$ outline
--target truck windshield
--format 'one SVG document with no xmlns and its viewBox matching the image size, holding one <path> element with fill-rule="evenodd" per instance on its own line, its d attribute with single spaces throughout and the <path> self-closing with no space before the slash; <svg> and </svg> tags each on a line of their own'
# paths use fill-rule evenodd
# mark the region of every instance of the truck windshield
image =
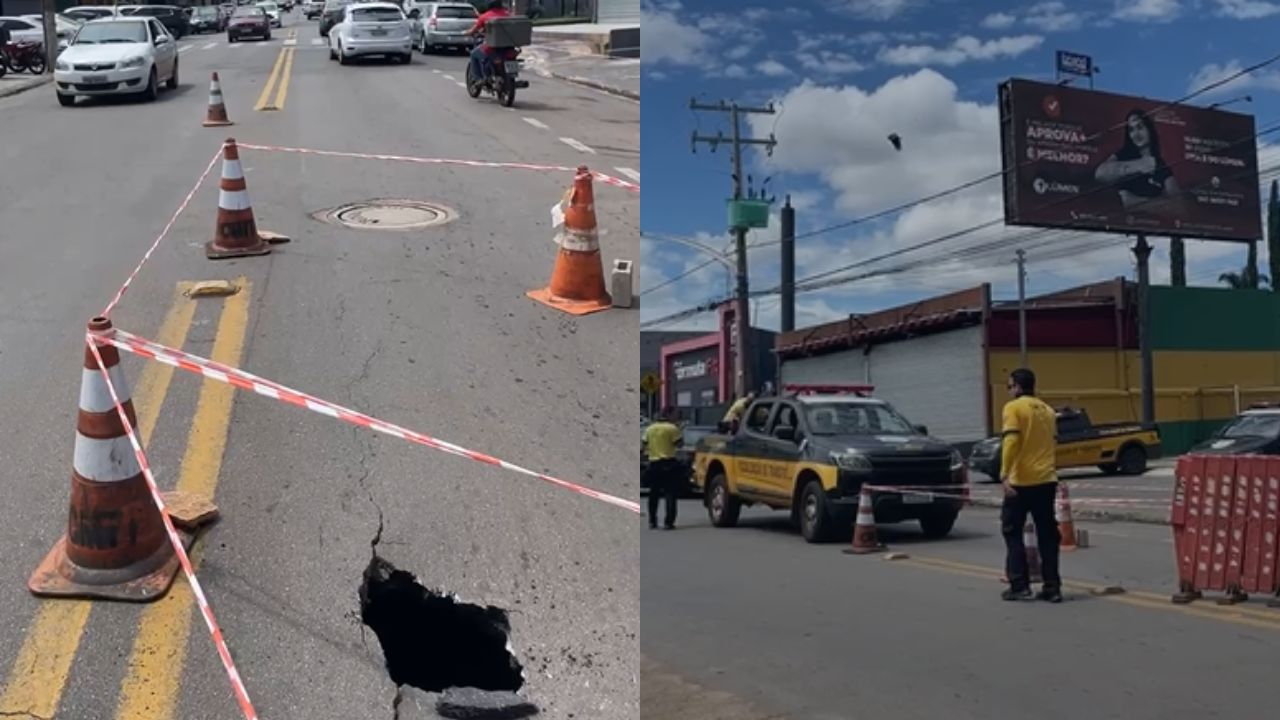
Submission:
<svg viewBox="0 0 1280 720">
<path fill-rule="evenodd" d="M 1269 415 L 1248 415 L 1240 416 L 1223 428 L 1220 435 L 1226 438 L 1261 437 L 1274 438 L 1280 436 L 1280 415 Z"/>
<path fill-rule="evenodd" d="M 816 435 L 864 435 L 885 434 L 912 435 L 917 433 L 908 421 L 887 405 L 871 403 L 815 403 L 805 405 L 806 418 L 811 432 Z"/>
</svg>

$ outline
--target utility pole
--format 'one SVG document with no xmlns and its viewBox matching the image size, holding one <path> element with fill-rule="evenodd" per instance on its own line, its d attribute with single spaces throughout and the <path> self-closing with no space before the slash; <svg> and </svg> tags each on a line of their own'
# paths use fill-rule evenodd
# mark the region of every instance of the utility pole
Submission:
<svg viewBox="0 0 1280 720">
<path fill-rule="evenodd" d="M 739 225 L 734 227 L 737 267 L 736 309 L 734 314 L 737 333 L 735 388 L 735 397 L 742 397 L 752 389 L 751 380 L 750 328 L 749 291 L 746 242 L 747 226 Z M 717 104 L 700 104 L 695 100 L 690 100 L 690 110 L 725 112 L 730 113 L 733 172 L 733 201 L 743 200 L 742 146 L 761 145 L 771 154 L 776 141 L 772 134 L 768 139 L 742 138 L 740 130 L 740 119 L 743 114 L 775 114 L 772 104 L 763 108 L 739 106 L 736 102 L 721 101 Z M 713 152 L 725 139 L 721 133 L 711 136 L 701 136 L 695 131 L 692 137 L 692 146 L 695 153 L 698 143 L 704 143 L 710 146 Z"/>
<path fill-rule="evenodd" d="M 1019 335 L 1020 357 L 1020 367 L 1028 368 L 1027 331 L 1025 297 L 1025 281 L 1026 277 L 1025 264 L 1025 253 L 1024 249 L 1017 249 L 1016 254 L 1018 281 Z"/>
<path fill-rule="evenodd" d="M 783 333 L 795 330 L 795 211 L 791 204 L 789 194 L 781 211 L 781 324 L 780 329 Z"/>
<path fill-rule="evenodd" d="M 44 38 L 44 53 L 46 61 L 46 67 L 45 72 L 52 76 L 58 53 L 58 42 L 56 18 L 57 8 L 56 0 L 42 0 L 42 11 Z"/>
<path fill-rule="evenodd" d="M 1138 300 L 1139 340 L 1141 364 L 1141 389 L 1142 423 L 1151 426 L 1155 421 L 1155 405 L 1152 349 L 1151 344 L 1150 295 L 1149 260 L 1152 248 L 1148 243 L 1145 235 L 1139 233 L 1133 251 L 1137 260 L 1138 282 Z"/>
</svg>

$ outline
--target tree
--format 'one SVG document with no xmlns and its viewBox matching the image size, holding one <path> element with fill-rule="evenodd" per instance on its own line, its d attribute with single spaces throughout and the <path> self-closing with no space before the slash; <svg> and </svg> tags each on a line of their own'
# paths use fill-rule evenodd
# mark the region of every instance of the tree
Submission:
<svg viewBox="0 0 1280 720">
<path fill-rule="evenodd" d="M 1170 253 L 1171 284 L 1176 287 L 1186 287 L 1186 260 L 1184 239 L 1180 238 L 1171 238 Z"/>
<path fill-rule="evenodd" d="M 1271 187 L 1267 218 L 1267 237 L 1269 252 L 1270 277 L 1275 278 L 1280 277 L 1280 183 L 1273 179 Z M 1280 292 L 1280 288 L 1273 283 L 1272 287 L 1273 291 Z"/>
<path fill-rule="evenodd" d="M 1232 289 L 1256 289 L 1262 286 L 1270 286 L 1270 277 L 1263 275 L 1258 275 L 1255 268 L 1251 273 L 1251 269 L 1247 266 L 1239 272 L 1226 272 L 1219 275 L 1218 280 Z"/>
<path fill-rule="evenodd" d="M 1246 265 L 1242 273 L 1243 277 L 1241 278 L 1244 283 L 1244 287 L 1250 289 L 1257 289 L 1259 285 L 1257 242 L 1253 241 L 1248 243 L 1248 252 Z"/>
</svg>

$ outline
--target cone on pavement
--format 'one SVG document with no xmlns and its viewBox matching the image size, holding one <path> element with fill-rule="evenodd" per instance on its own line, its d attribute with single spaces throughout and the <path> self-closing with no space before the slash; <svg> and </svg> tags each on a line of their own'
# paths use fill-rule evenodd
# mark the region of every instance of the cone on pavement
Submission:
<svg viewBox="0 0 1280 720">
<path fill-rule="evenodd" d="M 1060 536 L 1060 551 L 1073 551 L 1078 549 L 1077 537 L 1070 504 L 1068 489 L 1065 482 L 1060 482 L 1055 512 Z"/>
<path fill-rule="evenodd" d="M 852 543 L 851 547 L 844 550 L 845 554 L 868 554 L 883 551 L 886 547 L 878 541 L 874 512 L 872 506 L 873 500 L 869 487 L 864 484 L 860 493 Z"/>
<path fill-rule="evenodd" d="M 1042 568 L 1035 526 L 1029 517 L 1024 526 L 1024 544 L 1027 562 L 1029 582 L 1034 583 L 1042 582 Z"/>
<path fill-rule="evenodd" d="M 224 144 L 223 166 L 214 239 L 206 244 L 206 254 L 209 259 L 221 259 L 263 255 L 271 252 L 270 244 L 289 241 L 288 237 L 260 232 L 257 228 L 235 140 L 230 138 Z"/>
<path fill-rule="evenodd" d="M 567 206 L 564 210 L 564 229 L 554 240 L 559 247 L 550 284 L 545 288 L 528 291 L 527 296 L 550 307 L 575 315 L 583 315 L 610 308 L 612 301 L 606 289 L 603 265 L 599 247 L 591 174 L 587 166 L 579 166 L 572 187 L 559 207 Z"/>
<path fill-rule="evenodd" d="M 206 127 L 216 127 L 233 125 L 228 116 L 223 99 L 217 72 L 213 72 L 211 78 L 208 108 L 206 118 L 202 125 Z"/>
<path fill-rule="evenodd" d="M 30 591 L 39 596 L 96 598 L 147 603 L 165 595 L 178 570 L 178 562 L 122 422 L 91 350 L 85 347 L 71 482 L 70 512 L 66 531 L 27 581 Z M 136 426 L 135 413 L 116 347 L 105 346 L 98 349 L 128 418 Z M 108 318 L 96 318 L 89 323 L 89 331 L 102 332 L 112 328 Z"/>
</svg>

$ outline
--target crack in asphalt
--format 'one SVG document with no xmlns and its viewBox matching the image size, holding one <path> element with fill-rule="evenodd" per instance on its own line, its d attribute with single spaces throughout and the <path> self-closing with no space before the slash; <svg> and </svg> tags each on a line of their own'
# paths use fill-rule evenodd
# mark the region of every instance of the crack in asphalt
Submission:
<svg viewBox="0 0 1280 720">
<path fill-rule="evenodd" d="M 30 710 L 20 711 L 8 711 L 0 710 L 0 717 L 18 717 L 33 718 L 36 720 L 54 720 L 51 718 L 39 715 Z"/>
</svg>

